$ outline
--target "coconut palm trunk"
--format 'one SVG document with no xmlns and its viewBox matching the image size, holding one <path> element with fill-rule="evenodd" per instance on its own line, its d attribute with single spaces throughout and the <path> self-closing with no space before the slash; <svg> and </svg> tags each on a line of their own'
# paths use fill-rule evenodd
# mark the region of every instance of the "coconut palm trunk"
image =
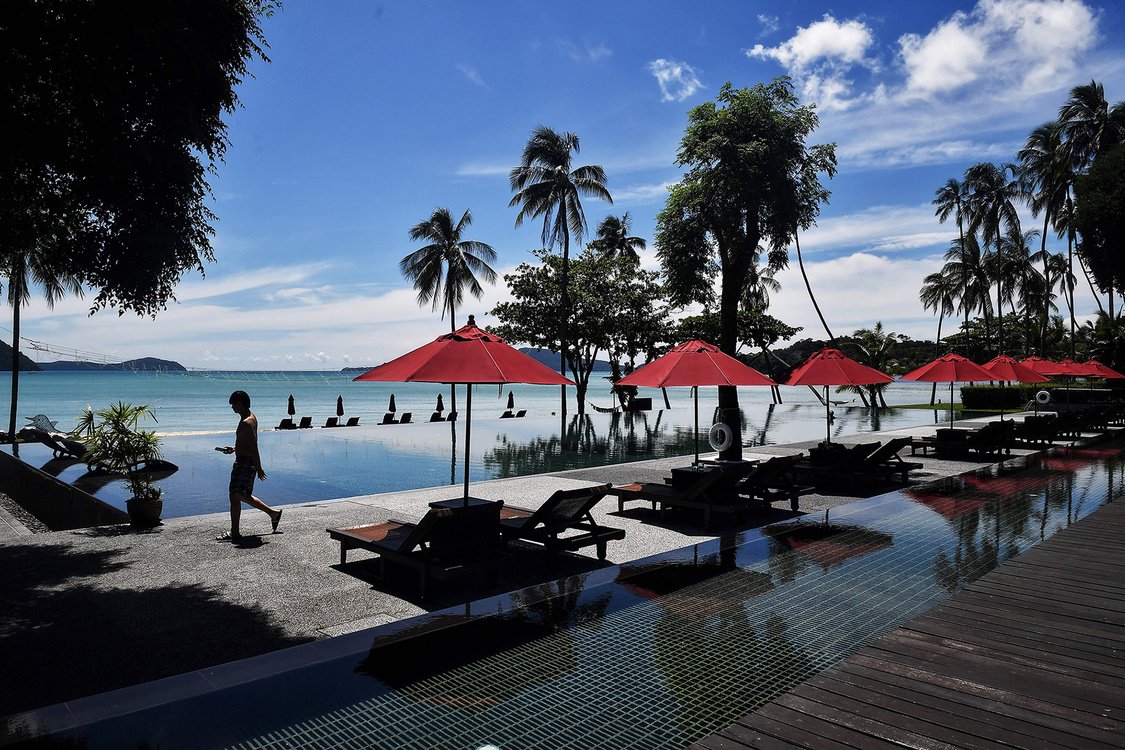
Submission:
<svg viewBox="0 0 1125 750">
<path fill-rule="evenodd" d="M 796 229 L 794 231 L 794 240 L 798 259 L 799 267 L 805 286 L 819 319 L 827 334 L 832 345 L 835 346 L 836 340 L 827 323 L 816 300 L 807 276 L 800 247 L 798 233 Z"/>
<path fill-rule="evenodd" d="M 12 374 L 9 429 L 9 438 L 12 445 L 13 455 L 18 457 L 19 453 L 16 437 L 16 426 L 19 380 L 20 302 L 22 295 L 17 293 L 13 307 Z M 10 283 L 16 283 L 15 278 L 22 278 L 22 274 L 14 275 Z"/>
</svg>

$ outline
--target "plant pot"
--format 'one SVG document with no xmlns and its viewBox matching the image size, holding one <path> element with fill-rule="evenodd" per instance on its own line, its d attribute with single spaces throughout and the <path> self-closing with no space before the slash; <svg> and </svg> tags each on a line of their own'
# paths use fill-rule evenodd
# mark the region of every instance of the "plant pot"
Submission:
<svg viewBox="0 0 1125 750">
<path fill-rule="evenodd" d="M 127 511 L 129 515 L 131 525 L 138 527 L 151 527 L 160 524 L 160 520 L 163 503 L 162 499 L 151 500 L 131 498 L 127 502 Z"/>
</svg>

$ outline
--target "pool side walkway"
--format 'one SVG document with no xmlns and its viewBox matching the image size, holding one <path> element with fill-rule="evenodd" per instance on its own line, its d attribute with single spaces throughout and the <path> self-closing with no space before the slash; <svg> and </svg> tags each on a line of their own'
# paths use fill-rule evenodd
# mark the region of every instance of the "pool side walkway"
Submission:
<svg viewBox="0 0 1125 750">
<path fill-rule="evenodd" d="M 594 555 L 551 555 L 517 544 L 495 588 L 473 578 L 461 584 L 437 586 L 425 602 L 418 600 L 417 579 L 412 570 L 377 581 L 377 559 L 364 552 L 351 552 L 347 566 L 339 567 L 339 545 L 330 540 L 324 528 L 378 523 L 393 518 L 418 519 L 429 502 L 459 496 L 460 487 L 440 487 L 286 506 L 278 534 L 271 534 L 267 515 L 244 507 L 242 515 L 243 542 L 235 545 L 214 541 L 229 525 L 227 513 L 169 519 L 151 531 L 114 526 L 71 531 L 0 535 L 0 598 L 6 614 L 0 625 L 0 716 L 204 668 L 390 622 L 672 550 L 793 516 L 784 503 L 741 524 L 705 531 L 696 515 L 672 514 L 665 523 L 649 509 L 635 504 L 619 514 L 615 501 L 603 501 L 593 513 L 599 523 L 627 530 L 626 540 L 609 544 L 609 561 L 599 562 Z M 473 495 L 533 509 L 555 491 L 607 482 L 658 481 L 691 459 L 681 457 L 472 484 Z M 918 482 L 961 473 L 987 464 L 919 457 L 926 467 L 917 473 Z M 816 495 L 802 498 L 801 511 L 812 512 L 854 501 L 856 497 Z M 849 436 L 842 443 L 933 433 L 931 425 L 905 430 Z M 816 443 L 747 449 L 747 458 L 795 452 Z M 216 492 L 226 491 L 223 478 L 201 477 L 200 481 L 214 481 Z M 260 496 L 269 501 L 269 481 L 260 484 Z"/>
<path fill-rule="evenodd" d="M 974 582 L 943 603 L 721 731 L 693 745 L 693 750 L 727 750 L 789 748 L 977 748 L 1104 749 L 1125 747 L 1125 544 L 1125 501 L 1107 505 Z"/>
</svg>

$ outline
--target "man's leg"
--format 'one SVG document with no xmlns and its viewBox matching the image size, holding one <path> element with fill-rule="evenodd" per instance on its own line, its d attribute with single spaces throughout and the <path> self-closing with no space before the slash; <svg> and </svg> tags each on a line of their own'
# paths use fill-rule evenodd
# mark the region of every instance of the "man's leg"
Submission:
<svg viewBox="0 0 1125 750">
<path fill-rule="evenodd" d="M 240 537 L 239 526 L 241 510 L 241 506 L 242 494 L 231 491 L 230 494 L 231 538 L 236 539 Z"/>
<path fill-rule="evenodd" d="M 271 521 L 277 521 L 280 517 L 283 511 L 274 509 L 255 496 L 240 493 L 238 497 L 247 504 L 266 513 L 271 517 Z M 235 512 L 232 505 L 232 517 Z M 235 495 L 232 494 L 232 503 L 233 503 Z M 274 526 L 276 531 L 276 522 Z"/>
</svg>

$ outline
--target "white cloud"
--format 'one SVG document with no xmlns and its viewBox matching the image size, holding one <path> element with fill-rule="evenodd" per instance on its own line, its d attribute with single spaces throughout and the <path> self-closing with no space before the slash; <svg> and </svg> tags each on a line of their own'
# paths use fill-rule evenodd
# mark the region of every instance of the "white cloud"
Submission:
<svg viewBox="0 0 1125 750">
<path fill-rule="evenodd" d="M 456 67 L 471 83 L 483 88 L 488 89 L 489 87 L 480 74 L 474 67 L 460 62 Z"/>
<path fill-rule="evenodd" d="M 867 55 L 874 42 L 873 31 L 860 20 L 839 21 L 828 13 L 822 19 L 799 29 L 791 38 L 774 47 L 768 47 L 758 44 L 746 52 L 747 56 L 760 59 L 773 59 L 787 69 L 801 88 L 804 99 L 817 102 L 822 109 L 845 109 L 854 104 L 851 98 L 853 82 L 848 73 L 853 66 L 858 65 L 874 69 L 878 67 L 876 61 Z"/>
<path fill-rule="evenodd" d="M 670 182 L 659 182 L 661 183 L 636 185 L 613 191 L 614 204 L 619 205 L 633 205 L 646 204 L 664 200 L 667 196 L 669 190 L 674 183 Z"/>
<path fill-rule="evenodd" d="M 762 28 L 758 36 L 761 37 L 767 36 L 777 31 L 779 27 L 779 17 L 762 14 L 758 14 L 757 19 Z"/>
<path fill-rule="evenodd" d="M 603 41 L 596 44 L 586 43 L 580 46 L 568 40 L 555 40 L 559 50 L 574 61 L 580 63 L 595 63 L 612 55 L 612 50 Z"/>
<path fill-rule="evenodd" d="M 820 219 L 815 226 L 802 234 L 800 239 L 803 252 L 837 251 L 854 248 L 888 251 L 948 244 L 953 235 L 948 225 L 943 227 L 936 219 L 932 205 L 923 204 L 914 206 L 874 206 L 851 214 Z"/>
<path fill-rule="evenodd" d="M 660 87 L 661 93 L 661 100 L 666 102 L 683 101 L 690 97 L 703 86 L 695 69 L 684 62 L 661 58 L 648 63 L 648 69 L 656 79 Z"/>
</svg>

